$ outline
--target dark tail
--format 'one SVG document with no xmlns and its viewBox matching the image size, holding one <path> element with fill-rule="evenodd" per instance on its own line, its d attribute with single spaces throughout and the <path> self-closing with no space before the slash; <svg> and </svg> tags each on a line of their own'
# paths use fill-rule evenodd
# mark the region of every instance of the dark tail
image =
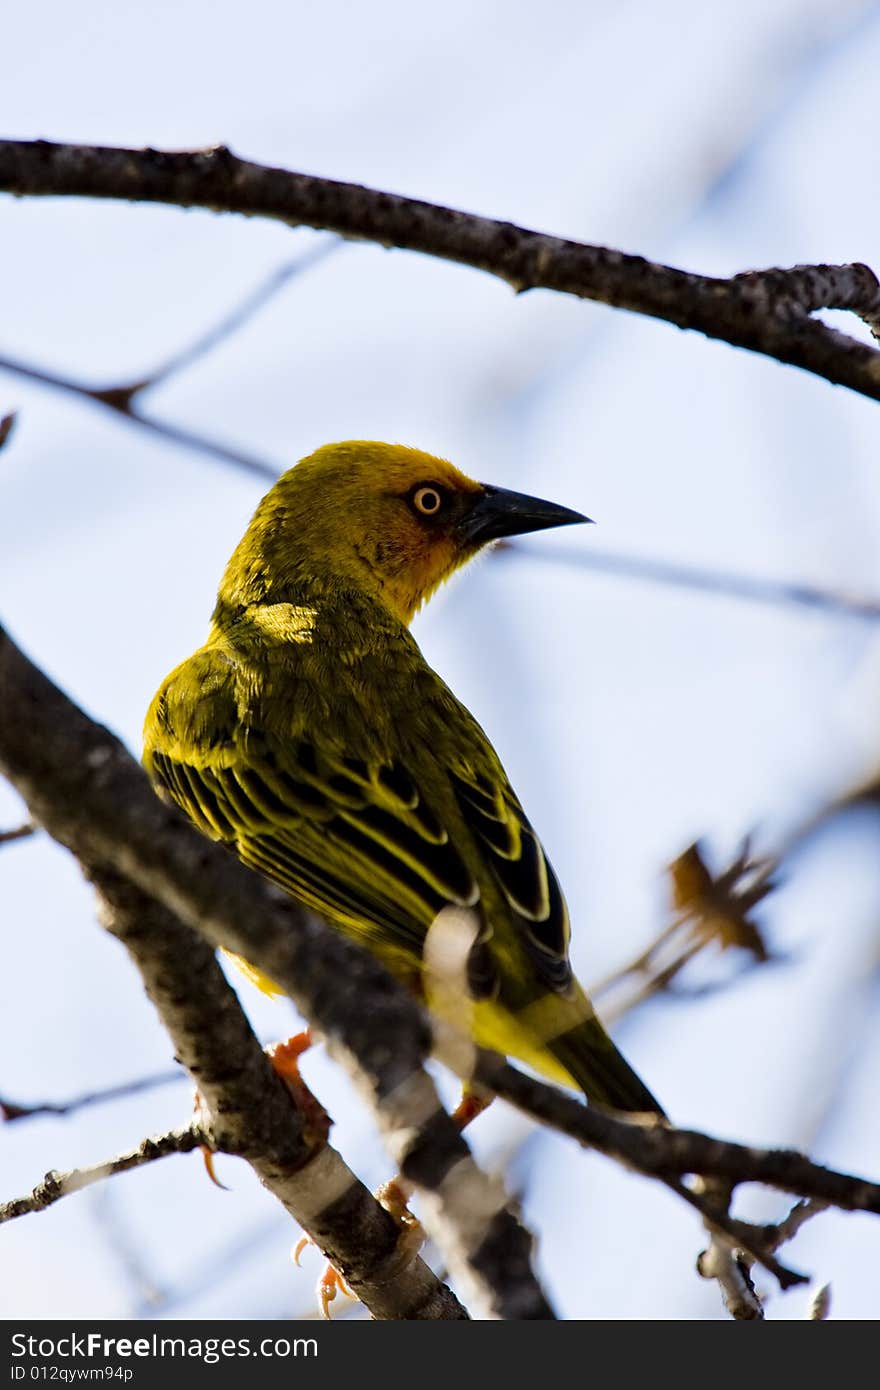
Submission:
<svg viewBox="0 0 880 1390">
<path fill-rule="evenodd" d="M 607 1108 L 627 1112 L 651 1112 L 665 1119 L 665 1111 L 617 1049 L 597 1018 L 592 1016 L 548 1043 L 548 1048 L 584 1093 L 588 1101 Z"/>
</svg>

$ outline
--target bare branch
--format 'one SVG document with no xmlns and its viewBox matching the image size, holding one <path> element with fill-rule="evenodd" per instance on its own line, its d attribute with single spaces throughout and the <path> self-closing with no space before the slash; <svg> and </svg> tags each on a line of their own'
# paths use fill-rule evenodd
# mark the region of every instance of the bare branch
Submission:
<svg viewBox="0 0 880 1390">
<path fill-rule="evenodd" d="M 801 1200 L 793 1206 L 785 1218 L 774 1226 L 769 1226 L 765 1228 L 767 1242 L 777 1249 L 794 1238 L 803 1226 L 814 1217 L 828 1209 L 828 1203 L 817 1199 Z"/>
<path fill-rule="evenodd" d="M 0 190 L 26 196 L 84 196 L 161 203 L 265 217 L 294 226 L 307 225 L 468 265 L 504 279 L 518 291 L 545 288 L 645 314 L 801 368 L 873 399 L 880 399 L 880 352 L 810 317 L 820 309 L 849 309 L 876 331 L 880 322 L 880 284 L 867 265 L 811 266 L 748 272 L 726 279 L 701 276 L 605 248 L 581 244 L 428 203 L 354 185 L 262 166 L 239 158 L 224 147 L 188 152 L 119 149 L 35 141 L 0 141 Z"/>
<path fill-rule="evenodd" d="M 263 459 L 229 447 L 221 442 L 144 414 L 132 402 L 138 388 L 122 387 L 99 388 L 71 378 L 52 373 L 16 358 L 0 355 L 0 369 L 34 382 L 64 392 L 112 411 L 133 424 L 176 445 L 216 458 L 262 477 L 275 481 L 282 470 Z"/>
<path fill-rule="evenodd" d="M 656 584 L 780 607 L 797 607 L 842 618 L 854 619 L 873 624 L 880 622 L 880 599 L 843 594 L 809 585 L 678 564 L 669 561 L 593 550 L 575 551 L 530 546 L 519 542 L 501 542 L 492 552 L 500 557 L 526 558 L 530 561 L 576 568 L 651 584 Z"/>
<path fill-rule="evenodd" d="M 0 418 L 0 450 L 6 445 L 10 437 L 16 421 L 16 417 L 15 413 L 10 413 Z"/>
<path fill-rule="evenodd" d="M 747 1252 L 723 1236 L 708 1218 L 706 1224 L 711 1236 L 710 1246 L 698 1257 L 697 1270 L 703 1277 L 717 1280 L 727 1309 L 736 1320 L 758 1320 L 764 1318 L 763 1303 L 750 1274 L 754 1262 Z M 773 1252 L 792 1239 L 807 1221 L 828 1208 L 827 1202 L 812 1199 L 796 1203 L 784 1219 L 775 1225 L 751 1226 L 752 1239 L 759 1239 L 763 1250 Z M 707 1191 L 728 1210 L 733 1192 L 730 1185 L 718 1181 L 704 1185 Z"/>
<path fill-rule="evenodd" d="M 99 891 L 103 925 L 124 944 L 141 973 L 149 995 L 173 1041 L 175 1052 L 198 1086 L 202 1128 L 214 1149 L 246 1158 L 265 1185 L 340 1271 L 375 1317 L 383 1318 L 461 1318 L 461 1306 L 405 1241 L 398 1226 L 326 1142 L 325 1116 L 293 1096 L 271 1067 L 209 945 L 178 921 L 175 916 L 111 870 L 93 869 L 89 872 Z"/>
<path fill-rule="evenodd" d="M 191 1125 L 170 1131 L 164 1134 L 145 1139 L 135 1148 L 102 1163 L 63 1172 L 51 1170 L 30 1194 L 0 1204 L 0 1224 L 30 1213 L 44 1210 L 61 1199 L 104 1179 L 171 1155 L 189 1153 L 204 1143 L 205 1139 L 197 1126 Z"/>
<path fill-rule="evenodd" d="M 707 1222 L 711 1232 L 711 1239 L 708 1248 L 699 1255 L 697 1262 L 697 1271 L 703 1278 L 717 1280 L 726 1309 L 735 1320 L 764 1320 L 763 1304 L 751 1277 L 752 1262 L 743 1252 L 717 1232 L 711 1230 L 711 1224 Z"/>
<path fill-rule="evenodd" d="M 587 1107 L 558 1088 L 532 1079 L 489 1053 L 480 1053 L 474 1079 L 534 1118 L 640 1172 L 665 1180 L 695 1174 L 727 1180 L 729 1184 L 759 1183 L 781 1191 L 827 1203 L 845 1211 L 880 1214 L 880 1184 L 829 1169 L 792 1150 L 757 1148 L 711 1137 L 699 1132 L 625 1120 L 595 1107 Z"/>
<path fill-rule="evenodd" d="M 201 360 L 240 328 L 289 283 L 335 253 L 342 243 L 334 240 L 279 268 L 204 334 L 134 382 L 97 387 L 57 374 L 10 356 L 0 356 L 0 369 L 53 389 L 62 391 L 111 410 L 135 425 L 160 436 L 177 445 L 215 458 L 274 481 L 282 470 L 269 462 L 144 413 L 137 404 L 138 398 Z M 15 416 L 7 416 L 0 424 L 0 448 L 11 429 Z"/>
<path fill-rule="evenodd" d="M 759 1322 L 763 1317 L 763 1304 L 752 1280 L 752 1261 L 742 1251 L 737 1249 L 717 1233 L 713 1233 L 712 1240 L 696 1261 L 696 1273 L 706 1279 L 715 1279 L 723 1298 L 728 1314 L 738 1322 Z"/>
<path fill-rule="evenodd" d="M 645 1124 L 619 1118 L 596 1107 L 586 1107 L 565 1092 L 522 1074 L 494 1054 L 478 1051 L 472 1079 L 541 1122 L 649 1177 L 657 1178 L 701 1214 L 712 1235 L 727 1238 L 714 1241 L 707 1264 L 708 1276 L 719 1279 L 726 1296 L 733 1298 L 739 1280 L 725 1255 L 726 1268 L 721 1268 L 723 1251 L 742 1252 L 750 1261 L 762 1264 L 786 1289 L 806 1277 L 782 1265 L 773 1254 L 779 1243 L 776 1230 L 737 1220 L 729 1215 L 729 1197 L 741 1183 L 759 1183 L 846 1210 L 880 1214 L 880 1184 L 821 1167 L 795 1151 L 760 1149 L 713 1138 L 694 1131 L 672 1129 L 655 1120 Z M 689 1175 L 699 1175 L 692 1187 L 683 1180 Z M 734 1301 L 748 1298 L 740 1287 Z"/>
<path fill-rule="evenodd" d="M 238 331 L 289 283 L 337 253 L 344 244 L 336 238 L 323 243 L 301 257 L 276 269 L 216 324 L 190 344 L 174 354 L 163 364 L 151 370 L 146 377 L 123 389 L 132 396 L 152 389 L 188 368 L 203 358 Z"/>
<path fill-rule="evenodd" d="M 131 1081 L 76 1096 L 61 1102 L 18 1103 L 0 1096 L 0 1117 L 8 1122 L 45 1116 L 62 1117 L 75 1113 L 82 1109 L 122 1099 L 185 1079 L 185 1072 L 179 1069 L 150 1076 L 139 1077 Z"/>
<path fill-rule="evenodd" d="M 660 1180 L 702 1215 L 704 1224 L 712 1237 L 711 1253 L 729 1248 L 737 1262 L 746 1268 L 755 1263 L 761 1264 L 777 1281 L 783 1290 L 809 1281 L 808 1276 L 782 1265 L 764 1238 L 762 1228 L 733 1217 L 728 1210 L 734 1185 L 711 1177 L 705 1179 L 700 1175 L 690 1184 L 677 1177 L 665 1177 Z M 715 1271 L 707 1277 L 719 1279 L 724 1293 L 725 1273 L 716 1266 Z M 737 1298 L 743 1297 L 741 1290 Z"/>
<path fill-rule="evenodd" d="M 32 837 L 37 831 L 38 827 L 31 822 L 27 822 L 19 826 L 5 831 L 0 831 L 0 845 L 6 844 Z"/>
</svg>

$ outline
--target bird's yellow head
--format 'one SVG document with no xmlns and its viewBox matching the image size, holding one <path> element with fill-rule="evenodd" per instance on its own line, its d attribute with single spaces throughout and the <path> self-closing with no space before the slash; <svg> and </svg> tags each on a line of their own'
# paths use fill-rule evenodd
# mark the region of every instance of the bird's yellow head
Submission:
<svg viewBox="0 0 880 1390">
<path fill-rule="evenodd" d="M 220 603 L 238 609 L 256 603 L 283 601 L 305 586 L 333 589 L 354 586 L 379 599 L 405 624 L 445 579 L 489 542 L 506 536 L 588 520 L 579 513 L 541 500 L 473 481 L 449 462 L 413 448 L 370 441 L 352 441 L 324 446 L 284 473 L 261 502 L 225 573 L 220 592 Z"/>
</svg>

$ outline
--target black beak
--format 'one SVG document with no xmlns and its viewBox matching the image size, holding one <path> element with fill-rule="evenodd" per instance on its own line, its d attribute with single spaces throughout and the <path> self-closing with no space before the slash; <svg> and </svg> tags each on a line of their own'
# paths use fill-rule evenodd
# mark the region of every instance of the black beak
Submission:
<svg viewBox="0 0 880 1390">
<path fill-rule="evenodd" d="M 459 522 L 457 528 L 459 535 L 467 544 L 480 545 L 493 540 L 559 526 L 589 522 L 591 519 L 571 509 L 530 496 L 483 484 L 483 490 Z"/>
</svg>

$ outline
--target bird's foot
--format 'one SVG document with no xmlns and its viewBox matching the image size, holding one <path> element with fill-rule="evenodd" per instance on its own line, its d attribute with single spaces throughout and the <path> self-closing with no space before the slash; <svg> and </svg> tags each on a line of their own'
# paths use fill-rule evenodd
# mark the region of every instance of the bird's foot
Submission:
<svg viewBox="0 0 880 1390">
<path fill-rule="evenodd" d="M 408 1203 L 412 1195 L 412 1190 L 399 1176 L 379 1187 L 374 1195 L 382 1207 L 389 1212 L 401 1229 L 396 1251 L 404 1263 L 409 1263 L 421 1249 L 427 1238 L 425 1231 L 417 1217 L 410 1211 Z"/>
<path fill-rule="evenodd" d="M 324 1319 L 330 1320 L 330 1305 L 340 1293 L 345 1297 L 355 1301 L 356 1296 L 349 1287 L 341 1273 L 328 1260 L 316 1285 L 316 1292 L 319 1309 Z M 293 1262 L 299 1267 L 302 1253 L 308 1247 L 315 1244 L 312 1237 L 305 1233 L 297 1243 L 292 1253 Z"/>
<path fill-rule="evenodd" d="M 408 1263 L 418 1254 L 426 1239 L 426 1234 L 418 1218 L 410 1211 L 408 1204 L 413 1190 L 400 1175 L 383 1184 L 374 1194 L 375 1198 L 401 1227 L 397 1250 L 402 1261 Z M 328 1261 L 317 1284 L 318 1302 L 323 1318 L 330 1319 L 330 1305 L 340 1293 L 351 1300 L 356 1297 L 341 1274 Z M 460 1102 L 450 1116 L 459 1130 L 463 1130 L 489 1106 L 492 1098 L 464 1086 Z M 301 1237 L 293 1252 L 294 1261 L 299 1267 L 301 1254 L 309 1246 L 315 1244 L 308 1234 Z"/>
<path fill-rule="evenodd" d="M 230 1189 L 217 1177 L 215 1162 L 215 1155 L 214 1151 L 206 1145 L 201 1145 L 200 1149 L 205 1169 L 210 1180 L 216 1187 L 223 1191 L 227 1191 Z"/>
<path fill-rule="evenodd" d="M 411 1194 L 401 1179 L 397 1178 L 386 1183 L 375 1192 L 376 1199 L 389 1213 L 401 1227 L 401 1235 L 398 1241 L 397 1254 L 402 1263 L 409 1263 L 422 1247 L 426 1238 L 422 1225 L 409 1209 L 407 1203 Z M 330 1320 L 330 1305 L 340 1294 L 356 1302 L 357 1296 L 348 1285 L 342 1274 L 328 1260 L 316 1285 L 317 1300 L 322 1316 Z M 293 1260 L 299 1267 L 302 1254 L 306 1248 L 314 1244 L 312 1237 L 304 1233 L 293 1250 Z"/>
<path fill-rule="evenodd" d="M 284 1041 L 273 1044 L 265 1049 L 271 1067 L 287 1087 L 303 1120 L 309 1137 L 317 1143 L 327 1140 L 332 1122 L 327 1112 L 305 1083 L 299 1069 L 299 1059 L 313 1045 L 313 1039 L 308 1029 Z"/>
<path fill-rule="evenodd" d="M 464 1084 L 460 1101 L 450 1116 L 460 1131 L 464 1130 L 468 1125 L 487 1109 L 492 1102 L 493 1097 L 479 1092 Z"/>
<path fill-rule="evenodd" d="M 326 1142 L 332 1121 L 324 1108 L 302 1079 L 299 1068 L 299 1059 L 314 1043 L 308 1029 L 284 1041 L 266 1047 L 266 1053 L 272 1068 L 288 1089 L 303 1120 L 304 1127 L 310 1139 L 316 1143 Z M 214 1150 L 204 1143 L 200 1148 L 207 1174 L 214 1185 L 225 1191 L 227 1186 L 219 1180 L 216 1171 Z M 194 1098 L 194 1116 L 199 1117 L 203 1109 L 201 1095 L 196 1091 Z"/>
<path fill-rule="evenodd" d="M 228 1187 L 222 1183 L 217 1175 L 215 1164 L 215 1151 L 208 1143 L 204 1143 L 199 1146 L 205 1169 L 210 1180 L 216 1187 L 223 1191 L 229 1191 Z M 193 1113 L 194 1121 L 202 1128 L 206 1112 L 200 1092 L 196 1090 L 193 1096 Z"/>
</svg>

